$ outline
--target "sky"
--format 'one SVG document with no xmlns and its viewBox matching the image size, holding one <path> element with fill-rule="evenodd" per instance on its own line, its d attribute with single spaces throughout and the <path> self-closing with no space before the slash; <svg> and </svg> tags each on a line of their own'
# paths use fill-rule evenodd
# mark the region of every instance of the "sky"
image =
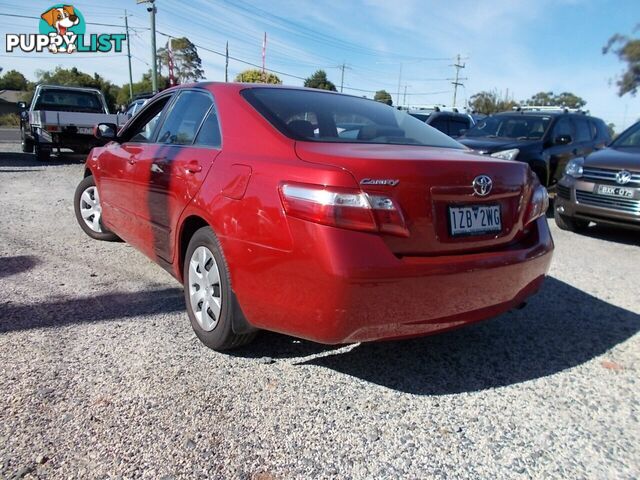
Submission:
<svg viewBox="0 0 640 480">
<path fill-rule="evenodd" d="M 263 36 L 267 34 L 266 67 L 276 71 L 285 84 L 299 85 L 317 69 L 324 69 L 339 89 L 342 70 L 338 67 L 344 64 L 344 92 L 372 97 L 376 90 L 384 89 L 390 92 L 395 103 L 413 105 L 452 104 L 455 58 L 460 55 L 465 66 L 460 72 L 464 86 L 458 89 L 457 106 L 461 108 L 472 94 L 485 90 L 494 90 L 518 101 L 527 99 L 539 91 L 572 92 L 587 100 L 586 109 L 621 130 L 640 118 L 640 97 L 618 97 L 614 79 L 624 71 L 624 65 L 614 54 L 602 55 L 602 48 L 614 33 L 639 36 L 633 30 L 640 22 L 640 0 L 494 0 L 487 2 L 468 0 L 431 1 L 427 0 L 232 0 L 157 0 L 157 46 L 166 44 L 167 36 L 186 36 L 198 46 L 207 80 L 224 81 L 224 57 L 213 52 L 223 53 L 228 40 L 230 56 L 251 64 L 261 65 Z M 149 17 L 145 5 L 138 5 L 135 0 L 69 1 L 82 12 L 87 22 L 123 25 L 125 8 L 132 28 L 130 41 L 134 82 L 149 68 L 151 55 Z M 42 54 L 10 53 L 0 51 L 0 65 L 4 70 L 17 69 L 34 81 L 38 70 L 73 66 L 90 73 L 96 72 L 119 85 L 128 82 L 127 57 L 123 54 Z M 31 0 L 27 2 L 0 0 L 0 14 L 38 16 L 52 6 L 52 1 Z M 6 17 L 0 24 L 2 39 L 8 33 L 37 33 L 38 19 Z M 125 28 L 88 25 L 86 33 L 123 33 Z M 232 59 L 229 64 L 229 79 L 251 65 Z"/>
</svg>

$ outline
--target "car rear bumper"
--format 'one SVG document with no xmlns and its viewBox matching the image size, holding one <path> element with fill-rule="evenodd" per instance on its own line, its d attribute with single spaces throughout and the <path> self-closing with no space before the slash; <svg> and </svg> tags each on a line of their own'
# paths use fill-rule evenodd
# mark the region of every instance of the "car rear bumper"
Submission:
<svg viewBox="0 0 640 480">
<path fill-rule="evenodd" d="M 561 215 L 582 220 L 592 221 L 596 223 L 636 230 L 640 230 L 640 189 L 633 188 L 637 191 L 634 199 L 626 200 L 616 200 L 615 197 L 597 196 L 593 194 L 597 185 L 595 183 L 584 180 L 575 180 L 564 177 L 558 185 L 558 190 L 555 200 L 554 207 Z"/>
<path fill-rule="evenodd" d="M 255 327 L 279 332 L 323 343 L 334 344 L 417 336 L 435 333 L 492 317 L 518 306 L 539 289 L 550 265 L 553 243 L 545 217 L 536 222 L 526 241 L 497 251 L 460 255 L 429 257 L 395 257 L 379 236 L 317 225 L 297 220 L 289 220 L 296 247 L 292 252 L 270 251 L 265 248 L 225 239 L 223 243 L 231 268 L 233 286 L 247 320 Z M 251 248 L 255 261 L 233 266 L 234 250 Z"/>
</svg>

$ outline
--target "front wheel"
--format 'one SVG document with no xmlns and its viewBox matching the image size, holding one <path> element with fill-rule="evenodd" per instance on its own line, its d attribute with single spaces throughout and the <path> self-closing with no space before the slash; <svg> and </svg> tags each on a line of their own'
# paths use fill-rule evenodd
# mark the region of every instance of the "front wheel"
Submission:
<svg viewBox="0 0 640 480">
<path fill-rule="evenodd" d="M 74 198 L 74 207 L 77 221 L 84 232 L 90 237 L 97 240 L 108 241 L 117 241 L 118 237 L 107 229 L 102 222 L 102 207 L 98 190 L 93 177 L 91 175 L 84 178 L 77 187 Z"/>
<path fill-rule="evenodd" d="M 50 148 L 43 147 L 41 144 L 36 142 L 34 146 L 34 152 L 37 160 L 41 162 L 47 162 L 50 160 L 51 150 Z"/>
<path fill-rule="evenodd" d="M 255 333 L 237 334 L 233 331 L 234 315 L 238 314 L 234 306 L 237 301 L 231 288 L 229 272 L 220 244 L 212 229 L 208 227 L 204 227 L 195 232 L 189 243 L 185 257 L 183 273 L 184 283 L 184 291 L 187 311 L 193 329 L 200 340 L 209 348 L 220 351 L 239 347 L 248 343 L 255 337 Z"/>
<path fill-rule="evenodd" d="M 554 217 L 556 225 L 562 230 L 574 232 L 578 232 L 588 229 L 589 221 L 577 219 L 560 214 L 556 209 L 554 212 Z"/>
</svg>

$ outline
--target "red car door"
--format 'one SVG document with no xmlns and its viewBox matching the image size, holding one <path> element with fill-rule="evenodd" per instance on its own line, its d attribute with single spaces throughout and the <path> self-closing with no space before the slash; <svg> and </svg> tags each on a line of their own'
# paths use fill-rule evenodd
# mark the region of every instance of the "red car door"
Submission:
<svg viewBox="0 0 640 480">
<path fill-rule="evenodd" d="M 110 143 L 101 154 L 99 158 L 99 186 L 105 222 L 120 236 L 131 243 L 138 245 L 137 237 L 141 213 L 137 204 L 136 191 L 140 184 L 138 162 L 144 157 L 153 138 L 158 121 L 171 96 L 166 95 L 154 101 L 122 132 L 119 141 Z"/>
<path fill-rule="evenodd" d="M 141 233 L 145 239 L 145 252 L 172 264 L 175 251 L 174 236 L 180 215 L 199 189 L 216 157 L 220 152 L 220 136 L 217 115 L 212 96 L 209 92 L 202 90 L 185 90 L 180 92 L 174 102 L 170 105 L 159 129 L 154 144 L 148 144 L 142 157 L 136 164 L 136 177 L 140 183 L 134 190 L 136 203 L 144 215 Z"/>
</svg>

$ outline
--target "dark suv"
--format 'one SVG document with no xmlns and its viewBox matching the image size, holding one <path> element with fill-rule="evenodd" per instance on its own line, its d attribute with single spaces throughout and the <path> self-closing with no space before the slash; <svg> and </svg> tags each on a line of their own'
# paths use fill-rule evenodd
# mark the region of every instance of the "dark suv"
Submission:
<svg viewBox="0 0 640 480">
<path fill-rule="evenodd" d="M 410 115 L 418 119 L 423 121 L 431 126 L 453 138 L 457 138 L 474 125 L 474 121 L 470 115 L 455 112 L 441 111 L 436 110 L 432 112 L 423 112 L 419 111 L 415 112 L 409 112 Z"/>
<path fill-rule="evenodd" d="M 611 139 L 608 129 L 602 120 L 579 112 L 570 112 L 566 110 L 540 111 L 535 110 L 506 112 L 492 115 L 480 121 L 459 139 L 461 143 L 483 154 L 487 154 L 493 157 L 526 162 L 538 176 L 541 182 L 547 187 L 554 186 L 562 177 L 566 164 L 573 158 L 586 156 L 593 151 L 605 147 Z"/>
</svg>

